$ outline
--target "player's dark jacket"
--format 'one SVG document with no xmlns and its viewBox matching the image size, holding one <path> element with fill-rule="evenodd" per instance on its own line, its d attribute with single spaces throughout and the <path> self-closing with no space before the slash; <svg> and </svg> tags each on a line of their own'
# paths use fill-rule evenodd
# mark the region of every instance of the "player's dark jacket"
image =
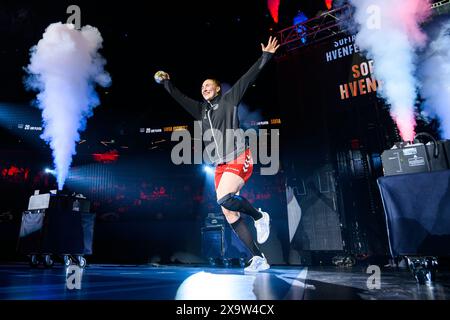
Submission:
<svg viewBox="0 0 450 320">
<path fill-rule="evenodd" d="M 271 58 L 272 54 L 268 52 L 264 52 L 261 56 L 253 65 L 226 93 L 219 95 L 209 102 L 204 100 L 202 101 L 197 101 L 186 96 L 177 89 L 170 80 L 164 80 L 163 83 L 165 88 L 174 99 L 180 104 L 197 120 L 201 121 L 203 135 L 203 140 L 212 142 L 205 147 L 213 152 L 207 152 L 212 163 L 217 164 L 228 162 L 236 158 L 244 151 L 246 147 L 244 133 L 240 128 L 238 116 L 238 106 L 243 96 L 247 89 L 256 79 L 260 72 Z"/>
</svg>

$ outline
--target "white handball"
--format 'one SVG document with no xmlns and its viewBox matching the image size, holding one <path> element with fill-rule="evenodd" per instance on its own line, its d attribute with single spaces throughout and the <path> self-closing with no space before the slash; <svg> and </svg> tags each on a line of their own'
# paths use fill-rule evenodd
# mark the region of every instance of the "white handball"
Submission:
<svg viewBox="0 0 450 320">
<path fill-rule="evenodd" d="M 155 81 L 159 84 L 161 84 L 163 80 L 169 78 L 166 76 L 168 76 L 166 72 L 162 71 L 157 71 L 154 76 Z"/>
</svg>

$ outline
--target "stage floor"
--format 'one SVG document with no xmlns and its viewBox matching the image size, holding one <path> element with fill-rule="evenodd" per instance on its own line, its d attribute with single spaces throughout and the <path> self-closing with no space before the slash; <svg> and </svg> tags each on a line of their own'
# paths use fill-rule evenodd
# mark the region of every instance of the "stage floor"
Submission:
<svg viewBox="0 0 450 320">
<path fill-rule="evenodd" d="M 450 300 L 450 272 L 438 272 L 434 284 L 419 285 L 407 269 L 381 269 L 381 289 L 368 289 L 367 282 L 370 274 L 366 273 L 366 269 L 361 267 L 346 268 L 324 267 L 283 267 L 273 266 L 270 270 L 256 274 L 245 274 L 241 268 L 214 268 L 202 266 L 111 265 L 103 265 L 97 264 L 89 265 L 80 273 L 57 264 L 48 270 L 42 267 L 32 269 L 26 264 L 2 264 L 0 268 L 0 300 L 193 300 L 321 300 L 325 299 L 348 300 Z"/>
</svg>

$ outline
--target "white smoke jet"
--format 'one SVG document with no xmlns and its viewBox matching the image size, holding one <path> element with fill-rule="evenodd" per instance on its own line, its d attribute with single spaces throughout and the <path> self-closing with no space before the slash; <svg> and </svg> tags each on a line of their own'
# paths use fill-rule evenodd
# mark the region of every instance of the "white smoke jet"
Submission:
<svg viewBox="0 0 450 320">
<path fill-rule="evenodd" d="M 391 107 L 391 115 L 397 124 L 403 140 L 412 141 L 415 134 L 415 126 L 414 107 L 417 96 L 418 81 L 415 77 L 417 56 L 416 50 L 424 46 L 427 38 L 420 28 L 420 24 L 424 22 L 431 14 L 430 0 L 349 0 L 355 9 L 354 18 L 359 27 L 359 31 L 356 40 L 357 45 L 366 53 L 367 57 L 375 60 L 375 76 L 381 83 L 381 89 L 379 93 Z M 379 22 L 377 26 L 377 16 Z"/>
<path fill-rule="evenodd" d="M 26 70 L 28 76 L 25 81 L 26 87 L 39 92 L 36 101 L 37 106 L 41 109 L 44 127 L 44 131 L 41 137 L 51 146 L 57 177 L 58 189 L 62 190 L 72 161 L 72 157 L 76 152 L 76 143 L 80 138 L 79 133 L 85 129 L 87 120 L 93 113 L 93 109 L 100 104 L 95 88 L 96 84 L 106 87 L 112 83 L 109 75 L 104 69 L 106 62 L 98 52 L 102 45 L 103 40 L 100 33 L 95 27 L 87 26 L 77 31 L 72 24 L 55 23 L 48 26 L 41 40 L 30 51 L 31 58 Z"/>
<path fill-rule="evenodd" d="M 441 125 L 441 134 L 443 139 L 450 139 L 450 19 L 444 22 L 440 22 L 433 26 L 436 31 L 427 49 L 424 53 L 422 61 L 419 67 L 419 75 L 421 82 L 421 96 L 425 99 L 424 110 L 432 116 L 436 116 L 440 119 Z"/>
</svg>

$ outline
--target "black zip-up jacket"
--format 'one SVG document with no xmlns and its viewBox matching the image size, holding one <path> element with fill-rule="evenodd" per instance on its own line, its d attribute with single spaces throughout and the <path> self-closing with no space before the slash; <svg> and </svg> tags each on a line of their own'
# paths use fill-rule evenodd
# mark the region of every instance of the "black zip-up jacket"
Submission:
<svg viewBox="0 0 450 320">
<path fill-rule="evenodd" d="M 220 96 L 220 94 L 210 101 L 197 101 L 186 96 L 177 89 L 170 80 L 164 80 L 163 83 L 165 88 L 173 98 L 191 114 L 196 120 L 200 120 L 202 125 L 202 133 L 211 136 L 212 140 L 211 145 L 205 147 L 209 149 L 213 148 L 215 152 L 208 152 L 211 163 L 218 164 L 228 162 L 238 157 L 246 149 L 245 138 L 240 127 L 238 115 L 238 106 L 243 96 L 248 88 L 256 79 L 263 68 L 271 58 L 273 54 L 268 52 L 264 52 L 261 56 L 245 74 L 232 86 L 230 90 Z"/>
</svg>

